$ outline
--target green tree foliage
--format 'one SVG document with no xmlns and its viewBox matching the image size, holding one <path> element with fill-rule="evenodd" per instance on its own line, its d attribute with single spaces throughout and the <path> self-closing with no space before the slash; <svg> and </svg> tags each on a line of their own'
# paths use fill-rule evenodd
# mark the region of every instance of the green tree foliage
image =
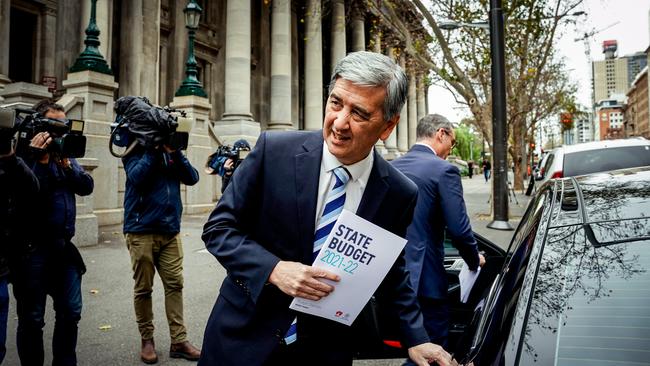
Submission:
<svg viewBox="0 0 650 366">
<path fill-rule="evenodd" d="M 452 154 L 459 157 L 463 160 L 467 161 L 472 160 L 476 161 L 480 160 L 482 149 L 483 141 L 482 137 L 474 132 L 472 127 L 462 122 L 455 130 L 456 145 L 452 151 Z"/>
<path fill-rule="evenodd" d="M 527 158 L 527 144 L 537 124 L 546 119 L 555 118 L 571 105 L 575 105 L 575 86 L 569 81 L 563 59 L 558 54 L 555 45 L 560 32 L 576 20 L 571 15 L 577 11 L 582 0 L 503 0 L 505 24 L 506 82 L 507 104 L 508 152 L 515 165 L 515 188 L 523 187 L 522 176 Z M 420 65 L 431 71 L 432 82 L 446 86 L 459 102 L 467 105 L 473 116 L 472 126 L 484 136 L 491 149 L 492 131 L 491 64 L 489 30 L 463 27 L 453 31 L 440 29 L 438 20 L 447 19 L 465 23 L 487 22 L 489 12 L 489 0 L 470 0 L 432 1 L 428 7 L 420 0 L 405 1 L 389 0 L 367 0 L 366 5 L 385 25 L 401 38 L 405 52 Z M 426 37 L 415 31 L 422 22 L 423 18 L 432 37 L 430 43 Z M 413 14 L 413 8 L 417 9 L 417 14 Z"/>
</svg>

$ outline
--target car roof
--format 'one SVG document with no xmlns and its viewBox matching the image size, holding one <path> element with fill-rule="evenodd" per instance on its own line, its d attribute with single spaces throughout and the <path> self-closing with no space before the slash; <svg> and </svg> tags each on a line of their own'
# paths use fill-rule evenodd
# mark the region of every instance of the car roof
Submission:
<svg viewBox="0 0 650 366">
<path fill-rule="evenodd" d="M 618 147 L 635 146 L 650 146 L 650 141 L 645 139 L 641 137 L 636 137 L 634 138 L 624 139 L 606 140 L 596 141 L 577 144 L 571 145 L 565 145 L 559 148 L 553 149 L 553 151 L 561 151 L 566 154 L 575 152 L 593 150 L 608 148 Z"/>
<path fill-rule="evenodd" d="M 580 224 L 587 226 L 593 231 L 595 243 L 602 244 L 650 238 L 650 218 L 647 214 L 650 210 L 650 166 L 603 172 L 577 177 L 566 178 L 555 181 L 556 197 L 558 204 L 554 207 L 549 228 Z M 623 227 L 630 225 L 630 230 L 611 230 L 603 229 L 602 223 L 616 222 Z"/>
</svg>

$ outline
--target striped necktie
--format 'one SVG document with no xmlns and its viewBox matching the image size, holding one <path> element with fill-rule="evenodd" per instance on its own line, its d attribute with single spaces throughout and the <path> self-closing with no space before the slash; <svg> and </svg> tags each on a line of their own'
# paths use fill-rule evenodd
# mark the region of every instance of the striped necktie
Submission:
<svg viewBox="0 0 650 366">
<path fill-rule="evenodd" d="M 323 211 L 316 227 L 313 249 L 313 260 L 317 257 L 319 252 L 327 237 L 331 231 L 338 217 L 342 211 L 344 206 L 346 196 L 345 192 L 346 186 L 350 178 L 349 172 L 344 167 L 340 166 L 333 170 L 335 181 L 334 185 L 327 195 Z M 290 344 L 296 341 L 297 337 L 296 328 L 296 320 L 295 317 L 292 323 L 284 338 L 286 344 Z"/>
</svg>

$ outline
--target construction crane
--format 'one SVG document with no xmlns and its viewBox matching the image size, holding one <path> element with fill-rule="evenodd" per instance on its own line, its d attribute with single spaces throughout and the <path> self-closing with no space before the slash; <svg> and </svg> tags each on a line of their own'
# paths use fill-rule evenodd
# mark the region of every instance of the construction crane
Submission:
<svg viewBox="0 0 650 366">
<path fill-rule="evenodd" d="M 588 62 L 588 68 L 592 70 L 590 75 L 590 79 L 591 85 L 590 84 L 591 94 L 591 109 L 593 110 L 595 104 L 593 72 L 593 60 L 591 55 L 590 44 L 590 40 L 592 40 L 593 36 L 610 28 L 620 23 L 620 21 L 617 21 L 605 27 L 598 30 L 594 29 L 588 32 L 584 32 L 583 36 L 574 39 L 574 42 L 584 41 L 585 54 Z"/>
</svg>

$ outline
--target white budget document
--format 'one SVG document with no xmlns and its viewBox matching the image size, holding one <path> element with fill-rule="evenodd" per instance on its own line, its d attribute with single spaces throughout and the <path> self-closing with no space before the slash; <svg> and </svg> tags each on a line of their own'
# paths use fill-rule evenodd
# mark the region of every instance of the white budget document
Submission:
<svg viewBox="0 0 650 366">
<path fill-rule="evenodd" d="M 463 265 L 460 273 L 459 274 L 460 290 L 461 288 L 460 300 L 462 303 L 466 303 L 472 288 L 480 272 L 481 268 L 482 267 L 478 266 L 476 271 L 471 271 L 468 266 L 464 261 Z"/>
<path fill-rule="evenodd" d="M 340 282 L 326 281 L 336 288 L 327 296 L 317 301 L 300 298 L 295 298 L 290 305 L 291 309 L 336 321 L 346 325 L 352 324 L 386 275 L 408 241 L 362 218 L 347 210 L 343 210 L 315 260 L 313 266 L 321 268 L 340 276 Z"/>
</svg>

